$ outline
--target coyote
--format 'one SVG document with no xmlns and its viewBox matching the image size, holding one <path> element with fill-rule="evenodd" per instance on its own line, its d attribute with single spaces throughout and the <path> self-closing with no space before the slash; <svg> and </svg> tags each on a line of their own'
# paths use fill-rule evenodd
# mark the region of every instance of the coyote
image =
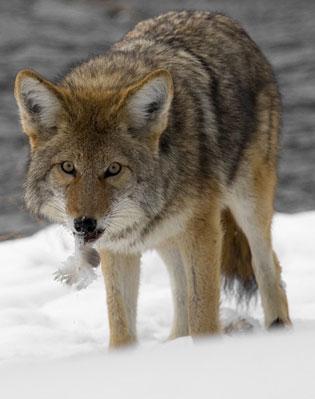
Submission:
<svg viewBox="0 0 315 399">
<path fill-rule="evenodd" d="M 107 52 L 75 67 L 58 83 L 53 83 L 31 70 L 21 70 L 16 77 L 15 94 L 20 113 L 22 128 L 30 139 L 31 159 L 26 181 L 25 200 L 31 212 L 68 226 L 74 234 L 83 235 L 86 243 L 95 242 L 99 251 L 107 296 L 111 346 L 115 347 L 136 342 L 136 315 L 141 252 L 155 248 L 165 263 L 169 272 L 174 301 L 174 318 L 170 339 L 187 335 L 195 337 L 220 333 L 219 307 L 222 282 L 243 294 L 252 294 L 257 287 L 260 293 L 267 328 L 290 325 L 287 300 L 281 277 L 280 265 L 272 248 L 271 229 L 277 174 L 278 143 L 281 120 L 281 107 L 278 89 L 271 67 L 253 41 L 239 24 L 223 14 L 200 11 L 168 12 L 170 13 L 141 22 Z"/>
</svg>

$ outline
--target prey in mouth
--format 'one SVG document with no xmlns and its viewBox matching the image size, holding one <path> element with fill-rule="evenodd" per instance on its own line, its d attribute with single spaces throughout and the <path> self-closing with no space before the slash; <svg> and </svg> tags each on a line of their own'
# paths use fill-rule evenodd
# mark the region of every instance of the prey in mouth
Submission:
<svg viewBox="0 0 315 399">
<path fill-rule="evenodd" d="M 79 236 L 83 242 L 85 244 L 89 243 L 90 244 L 95 242 L 100 238 L 104 231 L 103 229 L 98 229 L 93 232 L 84 234 L 80 235 L 82 234 L 73 233 L 74 237 Z"/>
<path fill-rule="evenodd" d="M 83 244 L 92 243 L 99 239 L 102 234 L 103 234 L 104 230 L 104 229 L 97 228 L 97 220 L 95 219 L 83 216 L 84 217 L 74 219 L 74 224 L 73 222 L 74 230 L 74 236 L 80 238 L 80 240 Z"/>
<path fill-rule="evenodd" d="M 98 240 L 105 230 L 97 228 L 97 220 L 90 218 L 83 217 L 74 220 L 74 229 L 73 234 L 75 242 L 75 246 L 74 255 L 69 256 L 59 269 L 54 274 L 54 279 L 68 285 L 74 286 L 78 289 L 82 289 L 85 288 L 95 280 L 97 276 L 94 270 L 100 263 L 100 257 L 95 248 L 91 245 Z"/>
</svg>

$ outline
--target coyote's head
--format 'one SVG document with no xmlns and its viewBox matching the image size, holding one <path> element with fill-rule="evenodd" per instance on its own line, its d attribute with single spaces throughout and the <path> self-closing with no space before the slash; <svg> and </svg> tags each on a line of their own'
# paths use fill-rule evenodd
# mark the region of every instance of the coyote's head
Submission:
<svg viewBox="0 0 315 399">
<path fill-rule="evenodd" d="M 21 71 L 16 78 L 15 93 L 20 112 L 22 128 L 29 138 L 31 147 L 31 160 L 27 176 L 25 198 L 27 206 L 34 214 L 43 216 L 53 221 L 65 224 L 75 233 L 83 234 L 86 241 L 94 241 L 103 234 L 110 240 L 123 239 L 138 226 L 143 226 L 158 215 L 163 207 L 164 195 L 163 174 L 171 173 L 170 169 L 160 170 L 159 152 L 161 137 L 167 126 L 173 94 L 172 78 L 167 71 L 159 69 L 152 72 L 127 87 L 106 89 L 94 79 L 73 84 L 70 80 L 56 86 L 29 69 Z"/>
</svg>

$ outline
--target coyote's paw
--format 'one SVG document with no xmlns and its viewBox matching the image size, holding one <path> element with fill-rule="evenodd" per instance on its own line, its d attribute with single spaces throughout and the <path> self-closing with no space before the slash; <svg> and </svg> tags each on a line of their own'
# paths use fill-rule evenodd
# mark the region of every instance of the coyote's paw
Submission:
<svg viewBox="0 0 315 399">
<path fill-rule="evenodd" d="M 244 318 L 238 318 L 238 319 L 231 321 L 226 325 L 224 327 L 224 333 L 228 335 L 229 335 L 237 333 L 245 333 L 250 332 L 254 329 L 254 325 L 251 322 Z"/>
</svg>

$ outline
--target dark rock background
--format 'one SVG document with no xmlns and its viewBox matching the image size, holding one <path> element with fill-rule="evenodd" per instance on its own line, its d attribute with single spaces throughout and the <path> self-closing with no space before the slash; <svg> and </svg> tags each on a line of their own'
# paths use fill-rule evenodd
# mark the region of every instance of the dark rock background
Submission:
<svg viewBox="0 0 315 399">
<path fill-rule="evenodd" d="M 121 1 L 99 0 L 12 0 L 8 1 L 0 0 L 0 209 L 0 240 L 29 234 L 44 225 L 29 216 L 23 207 L 22 186 L 28 158 L 28 144 L 19 127 L 17 111 L 13 95 L 14 78 L 18 70 L 25 68 L 33 68 L 49 79 L 53 79 L 67 70 L 70 65 L 95 54 L 105 51 L 112 43 L 116 41 L 138 21 L 171 9 L 205 9 L 222 11 L 239 20 L 262 49 L 273 65 L 279 80 L 284 102 L 284 122 L 282 142 L 282 151 L 279 174 L 280 178 L 276 206 L 277 210 L 283 212 L 296 212 L 315 209 L 315 142 L 314 125 L 315 101 L 315 1 L 266 0 L 262 1 L 256 0 L 185 1 L 173 0 L 166 1 L 142 0 Z"/>
</svg>

